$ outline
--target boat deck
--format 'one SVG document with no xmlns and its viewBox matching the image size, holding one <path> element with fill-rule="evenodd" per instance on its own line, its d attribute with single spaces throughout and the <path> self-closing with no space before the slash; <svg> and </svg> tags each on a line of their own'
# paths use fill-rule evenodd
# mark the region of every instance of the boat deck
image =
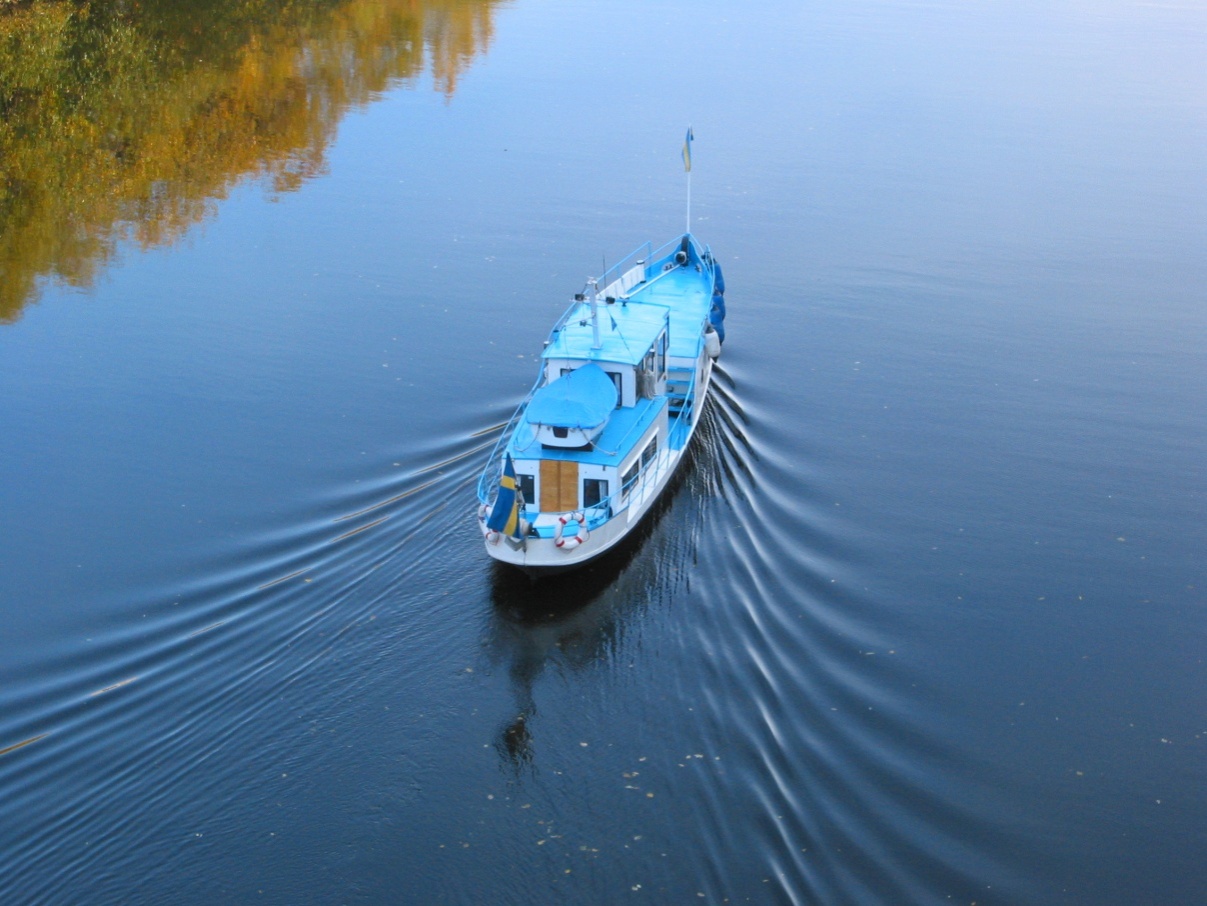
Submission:
<svg viewBox="0 0 1207 906">
<path fill-rule="evenodd" d="M 514 459 L 546 459 L 615 466 L 647 429 L 668 402 L 664 395 L 650 399 L 640 399 L 636 406 L 615 409 L 606 426 L 589 449 L 545 447 L 537 440 L 532 427 L 522 420 L 518 423 L 510 445 L 510 451 Z"/>
<path fill-rule="evenodd" d="M 646 351 L 667 325 L 668 309 L 663 305 L 608 304 L 601 300 L 597 305 L 600 318 L 600 347 L 595 349 L 590 306 L 584 302 L 573 309 L 542 354 L 544 359 L 579 359 L 637 365 Z"/>
<path fill-rule="evenodd" d="M 698 358 L 702 336 L 701 326 L 709 313 L 711 301 L 707 279 L 691 268 L 676 268 L 671 271 L 656 276 L 630 293 L 630 301 L 667 307 L 670 312 L 670 345 L 669 354 L 674 357 L 693 359 Z"/>
</svg>

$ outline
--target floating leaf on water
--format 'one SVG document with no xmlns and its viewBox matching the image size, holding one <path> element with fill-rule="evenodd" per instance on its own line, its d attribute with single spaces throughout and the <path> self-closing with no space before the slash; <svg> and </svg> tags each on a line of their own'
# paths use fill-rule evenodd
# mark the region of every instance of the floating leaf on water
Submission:
<svg viewBox="0 0 1207 906">
<path fill-rule="evenodd" d="M 49 734 L 45 733 L 25 740 L 9 746 L 0 750 L 0 756 L 7 754 L 46 738 Z"/>
<path fill-rule="evenodd" d="M 91 693 L 89 697 L 95 697 L 115 690 L 131 683 L 139 679 L 139 676 L 133 676 Z"/>
</svg>

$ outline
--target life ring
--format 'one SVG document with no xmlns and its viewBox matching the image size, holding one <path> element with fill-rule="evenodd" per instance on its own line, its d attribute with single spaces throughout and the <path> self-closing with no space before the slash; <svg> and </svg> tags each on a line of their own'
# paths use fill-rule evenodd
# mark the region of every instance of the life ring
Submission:
<svg viewBox="0 0 1207 906">
<path fill-rule="evenodd" d="M 478 517 L 484 536 L 486 542 L 492 545 L 497 545 L 501 537 L 501 533 L 487 527 L 487 518 L 491 508 L 485 504 L 481 504 L 478 513 Z"/>
<path fill-rule="evenodd" d="M 556 547 L 563 550 L 572 550 L 589 540 L 589 533 L 586 526 L 586 518 L 584 513 L 580 511 L 574 513 L 566 514 L 558 517 L 558 523 L 555 531 L 554 542 Z M 565 527 L 571 519 L 579 524 L 575 536 L 563 537 Z"/>
</svg>

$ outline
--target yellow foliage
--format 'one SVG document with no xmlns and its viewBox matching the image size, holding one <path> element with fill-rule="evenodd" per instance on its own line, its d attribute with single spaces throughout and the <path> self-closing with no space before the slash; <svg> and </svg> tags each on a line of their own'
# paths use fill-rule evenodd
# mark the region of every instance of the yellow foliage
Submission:
<svg viewBox="0 0 1207 906">
<path fill-rule="evenodd" d="M 290 192 L 323 169 L 325 150 L 341 117 L 352 107 L 364 104 L 399 80 L 413 79 L 429 68 L 438 89 L 451 97 L 459 75 L 491 40 L 494 0 L 213 0 L 186 5 L 170 0 L 110 4 L 97 0 L 0 0 L 0 321 L 14 320 L 47 278 L 86 288 L 125 238 L 147 247 L 173 242 L 204 217 L 237 181 L 260 179 L 275 192 Z"/>
</svg>

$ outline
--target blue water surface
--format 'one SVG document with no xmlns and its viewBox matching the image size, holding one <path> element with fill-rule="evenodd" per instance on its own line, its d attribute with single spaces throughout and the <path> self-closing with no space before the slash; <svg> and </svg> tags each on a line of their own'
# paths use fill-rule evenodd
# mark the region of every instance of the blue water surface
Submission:
<svg viewBox="0 0 1207 906">
<path fill-rule="evenodd" d="M 1204 552 L 1207 548 L 1207 14 L 1198 4 L 799 3 L 559 2 L 478 3 L 472 40 L 439 30 L 472 4 L 430 2 L 415 33 L 332 57 L 353 72 L 423 46 L 423 66 L 326 112 L 321 164 L 293 187 L 237 172 L 197 222 L 168 242 L 125 241 L 78 286 L 49 273 L 0 330 L 0 895 L 4 903 L 469 903 L 1127 904 L 1207 902 Z M 686 126 L 693 126 L 692 229 L 725 266 L 729 317 L 709 410 L 674 489 L 629 546 L 588 569 L 536 585 L 486 557 L 473 517 L 478 470 L 536 372 L 542 338 L 583 281 L 649 239 L 659 245 L 683 231 L 688 186 L 679 153 Z"/>
</svg>

